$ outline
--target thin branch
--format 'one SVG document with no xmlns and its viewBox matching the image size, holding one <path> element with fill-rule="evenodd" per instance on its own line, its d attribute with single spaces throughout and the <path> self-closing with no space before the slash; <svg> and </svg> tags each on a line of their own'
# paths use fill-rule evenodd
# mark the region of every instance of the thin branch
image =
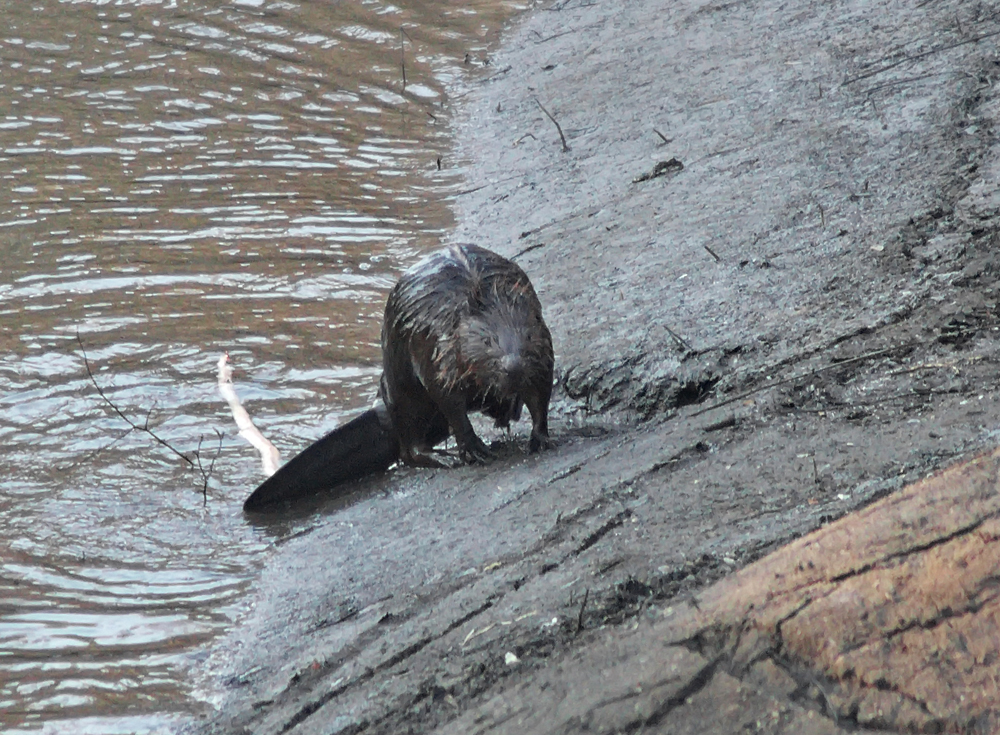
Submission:
<svg viewBox="0 0 1000 735">
<path fill-rule="evenodd" d="M 536 97 L 535 99 L 536 103 L 546 116 L 552 121 L 556 128 L 561 139 L 563 152 L 569 152 L 570 148 L 567 143 L 565 136 L 561 127 L 557 120 L 553 116 L 542 104 Z"/>
<path fill-rule="evenodd" d="M 146 433 L 159 444 L 182 459 L 192 468 L 196 467 L 196 462 L 155 433 L 149 426 L 149 420 L 152 409 L 146 415 L 144 425 L 138 425 L 121 410 L 107 395 L 98 383 L 91 368 L 87 354 L 81 336 L 77 333 L 77 340 L 80 347 L 87 375 L 101 398 L 112 410 L 122 420 L 133 430 Z"/>
<path fill-rule="evenodd" d="M 870 96 L 874 93 L 883 89 L 895 86 L 912 83 L 935 77 L 955 75 L 955 72 L 933 72 L 912 77 L 894 80 L 880 84 L 864 90 L 863 95 Z"/>
<path fill-rule="evenodd" d="M 934 54 L 950 50 L 968 44 L 976 42 L 1000 35 L 1000 30 L 996 30 L 948 44 L 943 45 L 912 56 L 907 56 L 894 62 L 889 63 L 871 71 L 854 76 L 842 82 L 841 86 L 846 86 L 861 80 L 875 76 L 903 64 L 921 59 Z"/>
<path fill-rule="evenodd" d="M 138 431 L 147 434 L 157 443 L 183 460 L 192 468 L 198 470 L 202 478 L 202 491 L 206 505 L 208 485 L 216 460 L 221 453 L 223 435 L 216 429 L 219 439 L 219 446 L 208 467 L 204 467 L 201 456 L 201 448 L 203 437 L 199 439 L 198 447 L 193 454 L 193 458 L 182 452 L 169 442 L 158 435 L 150 426 L 150 421 L 156 403 L 147 411 L 142 425 L 137 424 L 114 403 L 97 381 L 90 364 L 82 338 L 77 332 L 76 338 L 79 345 L 88 377 L 102 400 L 129 428 L 123 435 L 116 438 L 114 443 L 133 431 Z"/>
<path fill-rule="evenodd" d="M 589 598 L 589 588 L 586 588 L 581 606 L 578 615 L 576 634 L 579 634 L 583 628 L 583 621 L 585 609 Z"/>
<path fill-rule="evenodd" d="M 203 480 L 202 490 L 203 494 L 203 504 L 207 505 L 207 495 L 209 480 L 214 469 L 214 465 L 217 459 L 221 454 L 224 436 L 222 432 L 215 428 L 218 440 L 218 445 L 207 470 L 203 466 L 201 459 L 201 448 L 204 436 L 199 437 L 199 441 L 197 450 L 195 454 L 197 461 L 198 468 L 202 476 Z"/>
<path fill-rule="evenodd" d="M 546 243 L 535 243 L 523 249 L 513 256 L 512 256 L 511 260 L 517 261 L 520 257 L 533 250 L 535 250 L 546 246 Z"/>
<path fill-rule="evenodd" d="M 748 390 L 730 398 L 696 411 L 690 415 L 694 417 L 736 402 L 755 394 L 766 390 L 814 376 L 850 364 L 864 361 L 902 350 L 909 349 L 919 346 L 923 342 L 917 341 L 907 343 L 878 350 L 845 360 L 839 361 L 829 365 L 814 369 L 805 373 L 795 375 Z"/>
<path fill-rule="evenodd" d="M 400 42 L 401 62 L 402 84 L 402 91 L 405 91 L 407 83 L 405 64 L 405 40 L 410 40 L 412 45 L 412 40 L 405 31 L 402 25 L 400 27 Z"/>
<path fill-rule="evenodd" d="M 653 132 L 658 136 L 659 136 L 665 145 L 671 143 L 672 139 L 668 138 L 661 132 L 655 128 L 653 128 Z"/>
<path fill-rule="evenodd" d="M 663 327 L 682 349 L 689 353 L 694 352 L 689 343 L 682 338 L 668 326 L 664 324 Z"/>
</svg>

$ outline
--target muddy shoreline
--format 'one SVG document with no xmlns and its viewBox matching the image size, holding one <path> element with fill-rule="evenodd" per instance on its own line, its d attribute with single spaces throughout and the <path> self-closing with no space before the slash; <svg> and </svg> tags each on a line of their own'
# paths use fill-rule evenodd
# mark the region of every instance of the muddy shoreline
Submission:
<svg viewBox="0 0 1000 735">
<path fill-rule="evenodd" d="M 198 665 L 218 712 L 204 723 L 205 732 L 303 733 L 620 731 L 733 732 L 751 715 L 758 731 L 834 732 L 873 724 L 890 731 L 918 721 L 882 713 L 866 721 L 848 696 L 841 711 L 801 682 L 838 683 L 803 659 L 789 663 L 802 679 L 757 681 L 694 634 L 665 647 L 663 621 L 694 613 L 708 586 L 786 543 L 996 443 L 1000 398 L 994 384 L 1000 352 L 997 306 L 1000 159 L 995 138 L 998 14 L 991 4 L 887 2 L 672 4 L 635 0 L 624 4 L 556 2 L 519 19 L 460 110 L 460 154 L 471 162 L 467 193 L 458 198 L 456 240 L 474 241 L 517 259 L 535 283 L 556 343 L 558 388 L 551 424 L 556 450 L 528 458 L 519 444 L 486 470 L 398 471 L 317 512 L 311 531 L 282 545 L 258 584 L 253 612 Z M 727 687 L 750 691 L 760 709 L 729 712 L 711 702 L 726 700 Z M 930 726 L 965 732 L 969 723 L 936 713 Z M 594 693 L 646 691 L 606 703 Z"/>
</svg>

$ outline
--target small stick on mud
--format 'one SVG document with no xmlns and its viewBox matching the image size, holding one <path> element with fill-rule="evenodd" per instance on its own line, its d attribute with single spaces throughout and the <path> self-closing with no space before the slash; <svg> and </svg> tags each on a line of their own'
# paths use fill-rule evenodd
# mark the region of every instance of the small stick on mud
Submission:
<svg viewBox="0 0 1000 735">
<path fill-rule="evenodd" d="M 668 138 L 661 132 L 657 129 L 653 127 L 653 132 L 660 137 L 664 145 L 671 143 L 673 139 Z"/>
<path fill-rule="evenodd" d="M 665 329 L 668 333 L 682 349 L 689 353 L 693 353 L 694 351 L 690 345 L 667 325 L 663 325 Z"/>
<path fill-rule="evenodd" d="M 707 433 L 717 431 L 736 426 L 738 422 L 736 416 L 730 416 L 703 427 L 703 431 Z"/>
<path fill-rule="evenodd" d="M 916 347 L 924 343 L 918 341 L 913 341 L 874 351 L 852 358 L 814 369 L 805 373 L 795 375 L 748 390 L 710 406 L 698 410 L 690 414 L 692 418 L 724 406 L 737 402 L 757 393 L 807 378 L 854 363 L 861 362 L 895 352 Z"/>
<path fill-rule="evenodd" d="M 589 588 L 586 588 L 581 606 L 579 611 L 577 625 L 575 634 L 579 634 L 583 628 L 583 621 L 585 609 L 589 598 Z"/>
<path fill-rule="evenodd" d="M 553 34 L 546 37 L 542 37 L 541 34 L 536 31 L 532 31 L 538 39 L 533 42 L 537 45 L 574 32 L 580 29 L 570 29 Z"/>
<path fill-rule="evenodd" d="M 945 44 L 911 56 L 907 56 L 892 62 L 888 62 L 889 56 L 882 59 L 887 62 L 880 67 L 849 78 L 842 82 L 840 86 L 846 86 L 855 82 L 875 76 L 906 63 L 916 61 L 934 54 L 941 53 L 968 44 L 977 43 L 982 40 L 1000 35 L 1000 29 L 969 37 L 960 41 Z"/>
<path fill-rule="evenodd" d="M 542 104 L 536 97 L 535 99 L 536 103 L 546 116 L 552 121 L 556 128 L 561 139 L 563 152 L 569 152 L 570 148 L 567 143 L 565 136 L 561 127 L 557 120 L 553 116 Z"/>
<path fill-rule="evenodd" d="M 517 261 L 517 259 L 529 252 L 540 248 L 545 247 L 546 243 L 535 243 L 523 249 L 513 256 L 512 256 L 511 260 Z"/>
<path fill-rule="evenodd" d="M 714 258 L 716 262 L 722 262 L 720 256 L 713 251 L 708 245 L 703 245 L 704 249 Z"/>
</svg>

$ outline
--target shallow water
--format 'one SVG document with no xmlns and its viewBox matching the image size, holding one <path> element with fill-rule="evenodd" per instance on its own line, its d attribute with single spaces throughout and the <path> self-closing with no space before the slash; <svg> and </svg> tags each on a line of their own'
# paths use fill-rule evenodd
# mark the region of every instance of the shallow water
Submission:
<svg viewBox="0 0 1000 735">
<path fill-rule="evenodd" d="M 228 350 L 236 371 L 236 389 L 259 426 L 287 457 L 371 401 L 379 368 L 378 330 L 384 295 L 402 267 L 436 244 L 451 222 L 447 198 L 460 184 L 460 170 L 450 165 L 446 90 L 467 76 L 500 24 L 520 6 L 511 2 L 231 2 L 76 2 L 0 0 L 0 261 L 0 664 L 0 725 L 5 732 L 133 733 L 165 730 L 197 710 L 182 663 L 231 623 L 268 548 L 307 520 L 261 530 L 244 520 L 239 504 L 262 477 L 255 451 L 239 437 L 215 383 L 217 358 Z M 103 401 L 94 382 L 135 426 L 150 428 L 187 459 L 130 425 Z"/>
</svg>

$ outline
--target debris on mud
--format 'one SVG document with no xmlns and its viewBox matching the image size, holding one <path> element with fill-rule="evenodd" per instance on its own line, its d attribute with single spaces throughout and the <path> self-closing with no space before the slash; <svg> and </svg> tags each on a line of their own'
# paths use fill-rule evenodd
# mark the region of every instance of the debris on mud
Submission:
<svg viewBox="0 0 1000 735">
<path fill-rule="evenodd" d="M 651 171 L 642 174 L 632 179 L 632 183 L 639 183 L 670 174 L 674 174 L 684 170 L 684 164 L 676 158 L 672 158 L 667 161 L 663 161 L 657 162 Z"/>
</svg>

